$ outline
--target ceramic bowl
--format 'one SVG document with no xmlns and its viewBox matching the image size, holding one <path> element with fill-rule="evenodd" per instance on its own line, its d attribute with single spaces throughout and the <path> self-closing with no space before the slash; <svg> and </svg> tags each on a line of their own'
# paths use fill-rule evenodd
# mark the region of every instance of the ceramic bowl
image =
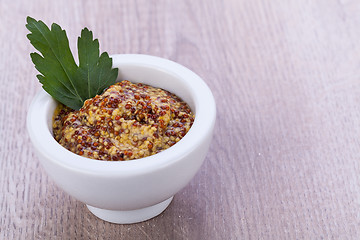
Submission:
<svg viewBox="0 0 360 240">
<path fill-rule="evenodd" d="M 208 150 L 211 140 L 216 117 L 216 108 L 214 98 L 209 88 L 199 76 L 183 66 L 169 60 L 147 55 L 126 54 L 122 55 L 113 55 L 113 66 L 119 68 L 118 81 L 125 80 L 142 83 L 162 88 L 174 93 L 187 102 L 195 114 L 195 120 L 188 133 L 177 143 L 168 149 L 154 155 L 139 159 L 127 161 L 103 161 L 86 158 L 70 152 L 54 140 L 52 133 L 52 116 L 57 103 L 52 97 L 42 90 L 35 96 L 30 106 L 27 117 L 27 124 L 28 132 L 41 163 L 49 176 L 53 179 L 58 186 L 73 197 L 86 204 L 89 210 L 98 217 L 109 222 L 125 224 L 144 221 L 156 216 L 166 209 L 175 194 L 189 183 L 201 166 Z"/>
</svg>

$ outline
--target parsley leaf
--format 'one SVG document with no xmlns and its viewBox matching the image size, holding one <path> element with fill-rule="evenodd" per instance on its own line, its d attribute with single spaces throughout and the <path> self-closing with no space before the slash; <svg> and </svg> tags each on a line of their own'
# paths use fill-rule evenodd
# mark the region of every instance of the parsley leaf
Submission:
<svg viewBox="0 0 360 240">
<path fill-rule="evenodd" d="M 77 110 L 81 108 L 86 100 L 102 93 L 104 89 L 115 83 L 118 73 L 118 68 L 112 69 L 112 60 L 106 52 L 102 53 L 99 57 L 99 43 L 97 39 L 93 40 L 93 33 L 86 28 L 82 30 L 81 35 L 78 39 L 78 45 L 79 67 L 76 63 L 70 49 L 68 39 L 65 31 L 58 25 L 53 23 L 50 30 L 42 21 L 38 21 L 28 16 L 26 27 L 31 33 L 26 36 L 30 42 L 42 55 L 35 53 L 31 53 L 30 55 L 35 67 L 40 73 L 37 77 L 45 90 L 47 92 L 58 101 L 71 108 Z"/>
</svg>

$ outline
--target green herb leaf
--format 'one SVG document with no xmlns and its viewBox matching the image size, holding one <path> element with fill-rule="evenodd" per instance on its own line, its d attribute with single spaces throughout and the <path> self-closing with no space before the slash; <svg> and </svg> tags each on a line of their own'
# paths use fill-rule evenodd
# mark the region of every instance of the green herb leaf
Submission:
<svg viewBox="0 0 360 240">
<path fill-rule="evenodd" d="M 86 79 L 86 82 L 83 83 L 81 90 L 81 96 L 86 96 L 86 98 L 91 98 L 102 91 L 109 86 L 114 83 L 118 73 L 118 69 L 112 69 L 112 60 L 105 51 L 99 58 L 99 44 L 97 39 L 93 40 L 93 33 L 86 28 L 84 28 L 81 33 L 81 37 L 78 38 L 78 44 L 79 66 L 76 77 L 80 79 Z"/>
<path fill-rule="evenodd" d="M 99 43 L 97 39 L 93 40 L 93 33 L 86 28 L 82 30 L 81 35 L 78 40 L 79 67 L 75 62 L 74 58 L 71 52 L 65 30 L 61 29 L 59 25 L 53 23 L 50 30 L 42 21 L 38 21 L 28 16 L 26 27 L 31 33 L 27 35 L 30 42 L 42 55 L 35 53 L 31 53 L 30 55 L 35 67 L 40 73 L 37 77 L 45 90 L 53 97 L 60 102 L 73 109 L 78 110 L 83 106 L 85 100 L 102 93 L 104 89 L 115 83 L 118 73 L 118 68 L 112 69 L 112 60 L 105 51 L 99 57 Z"/>
</svg>

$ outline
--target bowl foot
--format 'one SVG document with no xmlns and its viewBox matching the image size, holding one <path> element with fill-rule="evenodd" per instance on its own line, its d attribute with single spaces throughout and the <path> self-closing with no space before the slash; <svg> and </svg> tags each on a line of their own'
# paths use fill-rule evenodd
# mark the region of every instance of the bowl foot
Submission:
<svg viewBox="0 0 360 240">
<path fill-rule="evenodd" d="M 158 215 L 164 211 L 172 201 L 173 197 L 166 200 L 155 205 L 140 209 L 126 211 L 122 211 L 110 210 L 102 209 L 87 205 L 87 208 L 96 216 L 101 219 L 112 223 L 123 224 L 128 224 L 140 222 L 145 221 L 154 217 Z"/>
</svg>

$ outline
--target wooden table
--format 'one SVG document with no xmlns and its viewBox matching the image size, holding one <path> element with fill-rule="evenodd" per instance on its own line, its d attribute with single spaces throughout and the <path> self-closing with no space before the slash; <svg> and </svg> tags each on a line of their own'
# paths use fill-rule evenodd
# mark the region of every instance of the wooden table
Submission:
<svg viewBox="0 0 360 240">
<path fill-rule="evenodd" d="M 360 126 L 360 2 L 353 0 L 275 1 L 247 0 L 130 1 L 40 1 L 0 0 L 0 140 L 0 239 L 360 239 Z M 159 216 L 146 222 L 129 225 L 110 224 L 93 216 L 84 205 L 66 194 L 46 175 L 35 154 L 27 133 L 25 121 L 28 105 L 41 86 L 36 78 L 37 73 L 28 55 L 35 50 L 26 38 L 25 18 L 29 15 L 50 24 L 56 22 L 66 29 L 72 50 L 76 50 L 76 40 L 82 28 L 87 26 L 100 41 L 101 50 L 111 53 L 143 53 L 167 58 L 186 66 L 202 77 L 212 90 L 217 102 L 218 115 L 213 142 L 201 170 L 186 188 L 177 194 L 168 209 Z"/>
</svg>

